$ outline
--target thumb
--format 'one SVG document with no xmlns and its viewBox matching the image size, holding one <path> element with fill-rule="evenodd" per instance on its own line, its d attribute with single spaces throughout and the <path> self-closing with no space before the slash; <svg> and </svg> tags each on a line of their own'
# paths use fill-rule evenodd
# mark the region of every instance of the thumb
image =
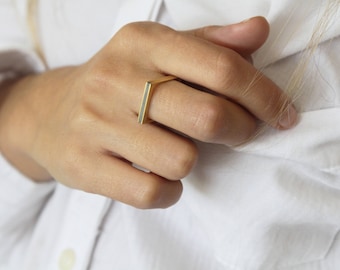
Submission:
<svg viewBox="0 0 340 270">
<path fill-rule="evenodd" d="M 269 24 L 264 17 L 254 17 L 242 22 L 225 26 L 209 26 L 193 30 L 187 31 L 187 33 L 214 43 L 218 45 L 226 47 L 233 50 L 237 52 L 243 56 L 248 57 L 262 46 L 266 40 L 269 34 Z"/>
</svg>

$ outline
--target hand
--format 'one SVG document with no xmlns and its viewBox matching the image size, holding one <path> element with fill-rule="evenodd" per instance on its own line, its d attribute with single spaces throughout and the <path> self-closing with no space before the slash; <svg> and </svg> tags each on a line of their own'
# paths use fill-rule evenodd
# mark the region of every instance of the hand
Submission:
<svg viewBox="0 0 340 270">
<path fill-rule="evenodd" d="M 238 144 L 248 139 L 255 132 L 258 119 L 280 129 L 289 128 L 294 125 L 296 114 L 289 100 L 275 84 L 260 73 L 247 61 L 251 53 L 260 47 L 268 35 L 268 25 L 263 18 L 255 18 L 247 22 L 227 27 L 211 27 L 185 32 L 179 32 L 155 23 L 134 23 L 122 28 L 100 52 L 83 65 L 53 70 L 40 75 L 29 76 L 7 85 L 4 89 L 0 114 L 0 148 L 7 158 L 24 173 L 38 181 L 46 180 L 51 177 L 70 187 L 106 196 L 140 208 L 168 207 L 178 200 L 182 191 L 181 179 L 189 173 L 195 163 L 197 152 L 195 145 L 188 137 L 211 143 Z M 152 99 L 149 117 L 155 122 L 143 125 L 137 124 L 137 115 L 145 82 L 159 77 L 165 74 L 174 75 L 182 80 L 163 83 L 158 86 Z M 152 171 L 147 173 L 132 167 L 132 162 Z M 196 85 L 207 91 L 199 91 L 188 85 Z"/>
</svg>

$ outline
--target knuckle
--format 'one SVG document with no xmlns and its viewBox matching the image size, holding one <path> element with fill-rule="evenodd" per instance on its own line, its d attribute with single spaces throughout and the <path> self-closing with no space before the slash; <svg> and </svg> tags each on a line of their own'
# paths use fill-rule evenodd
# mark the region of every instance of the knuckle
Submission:
<svg viewBox="0 0 340 270">
<path fill-rule="evenodd" d="M 118 41 L 122 48 L 131 48 L 134 50 L 138 49 L 138 44 L 142 45 L 141 49 L 145 49 L 146 43 L 141 41 L 149 39 L 153 38 L 152 37 L 156 38 L 162 37 L 163 33 L 164 29 L 170 29 L 162 25 L 154 22 L 133 22 L 127 24 L 120 29 L 117 33 L 114 38 Z M 140 41 L 140 43 L 135 41 Z"/>
<path fill-rule="evenodd" d="M 136 205 L 138 208 L 145 209 L 157 208 L 160 205 L 163 193 L 163 189 L 162 184 L 161 182 L 156 180 L 157 181 L 151 181 L 147 182 L 142 186 L 137 194 L 138 197 L 136 199 L 137 205 Z"/>
<path fill-rule="evenodd" d="M 135 195 L 134 202 L 130 204 L 138 208 L 143 209 L 166 208 L 176 203 L 180 199 L 183 189 L 182 183 L 179 181 L 169 181 L 164 179 L 160 179 L 156 177 L 144 184 L 136 197 Z"/>
<path fill-rule="evenodd" d="M 120 49 L 121 53 L 127 57 L 131 57 L 132 54 L 139 57 L 142 55 L 147 55 L 150 61 L 152 60 L 154 55 L 158 55 L 158 52 L 160 52 L 160 47 L 162 52 L 164 51 L 164 45 L 176 47 L 178 50 L 178 42 L 183 43 L 182 39 L 180 39 L 183 35 L 178 34 L 178 32 L 164 25 L 158 23 L 152 22 L 134 22 L 126 25 L 121 28 L 115 36 L 114 39 Z M 144 65 L 147 64 L 143 62 Z"/>
<path fill-rule="evenodd" d="M 186 143 L 185 145 L 181 147 L 181 151 L 172 151 L 175 152 L 171 155 L 169 155 L 169 161 L 171 165 L 172 172 L 169 178 L 173 180 L 176 180 L 181 179 L 189 174 L 191 171 L 196 162 L 198 155 L 198 151 L 196 146 L 192 143 Z"/>
<path fill-rule="evenodd" d="M 137 34 L 137 38 L 140 34 L 142 29 L 141 25 L 142 24 L 137 22 L 133 22 L 125 25 L 119 30 L 115 36 L 121 38 L 122 41 L 125 41 L 129 42 L 130 45 L 131 43 L 131 41 L 135 40 Z M 124 45 L 126 45 L 125 42 L 124 43 Z"/>
<path fill-rule="evenodd" d="M 216 88 L 224 90 L 227 90 L 234 86 L 239 84 L 240 72 L 240 56 L 231 50 L 225 50 L 218 53 L 215 60 L 214 64 L 214 68 L 211 69 L 213 81 Z"/>
<path fill-rule="evenodd" d="M 221 134 L 225 127 L 225 118 L 224 120 L 225 111 L 224 104 L 217 97 L 206 102 L 200 106 L 199 110 L 196 114 L 197 116 L 195 120 L 193 129 L 197 135 L 198 139 L 205 142 L 213 142 L 217 140 Z"/>
</svg>

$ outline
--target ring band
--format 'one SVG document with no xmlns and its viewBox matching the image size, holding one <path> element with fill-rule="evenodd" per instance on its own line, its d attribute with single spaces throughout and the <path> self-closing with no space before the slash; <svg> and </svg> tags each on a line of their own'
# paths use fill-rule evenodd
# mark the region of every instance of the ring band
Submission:
<svg viewBox="0 0 340 270">
<path fill-rule="evenodd" d="M 145 84 L 144 91 L 140 108 L 138 116 L 138 123 L 143 124 L 147 121 L 147 117 L 149 109 L 150 104 L 150 100 L 151 100 L 154 88 L 159 84 L 168 81 L 177 79 L 177 77 L 170 75 L 168 76 L 164 76 L 157 79 L 151 81 L 147 81 Z"/>
</svg>

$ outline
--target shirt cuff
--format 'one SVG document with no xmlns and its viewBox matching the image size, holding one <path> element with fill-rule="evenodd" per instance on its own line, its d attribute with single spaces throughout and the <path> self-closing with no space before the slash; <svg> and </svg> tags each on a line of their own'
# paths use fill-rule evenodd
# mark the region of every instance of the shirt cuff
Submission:
<svg viewBox="0 0 340 270">
<path fill-rule="evenodd" d="M 4 47 L 0 45 L 0 83 L 5 80 L 10 79 L 17 77 L 24 76 L 31 73 L 37 73 L 42 72 L 45 68 L 43 63 L 34 51 L 29 49 L 25 47 L 13 46 L 6 46 Z"/>
</svg>

